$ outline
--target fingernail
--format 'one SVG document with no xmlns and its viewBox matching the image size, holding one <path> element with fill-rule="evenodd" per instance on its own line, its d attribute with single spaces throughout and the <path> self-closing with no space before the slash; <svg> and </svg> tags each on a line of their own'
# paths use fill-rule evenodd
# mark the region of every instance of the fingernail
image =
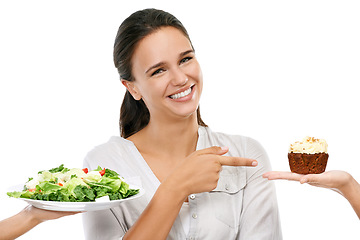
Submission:
<svg viewBox="0 0 360 240">
<path fill-rule="evenodd" d="M 224 146 L 220 148 L 222 149 L 220 150 L 227 151 L 228 151 L 229 148 L 225 146 Z"/>
<path fill-rule="evenodd" d="M 257 166 L 258 164 L 258 162 L 257 161 L 253 161 L 252 164 L 252 166 Z"/>
</svg>

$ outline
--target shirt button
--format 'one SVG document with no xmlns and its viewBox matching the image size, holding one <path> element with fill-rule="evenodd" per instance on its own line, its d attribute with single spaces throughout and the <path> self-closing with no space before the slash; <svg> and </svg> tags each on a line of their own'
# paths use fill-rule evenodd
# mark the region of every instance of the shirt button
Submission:
<svg viewBox="0 0 360 240">
<path fill-rule="evenodd" d="M 195 213 L 193 213 L 192 216 L 195 220 L 197 218 L 197 214 Z"/>
<path fill-rule="evenodd" d="M 191 194 L 190 197 L 191 200 L 193 200 L 197 197 L 193 194 Z"/>
</svg>

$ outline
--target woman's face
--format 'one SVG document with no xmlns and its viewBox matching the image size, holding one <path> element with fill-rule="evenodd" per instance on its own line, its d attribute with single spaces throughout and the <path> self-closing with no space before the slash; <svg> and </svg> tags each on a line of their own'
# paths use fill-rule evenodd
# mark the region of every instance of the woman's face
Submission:
<svg viewBox="0 0 360 240">
<path fill-rule="evenodd" d="M 181 118 L 188 117 L 195 113 L 198 106 L 200 97 L 202 90 L 202 73 L 198 62 L 189 40 L 184 35 L 181 31 L 173 27 L 163 27 L 141 40 L 136 48 L 132 58 L 132 71 L 135 81 L 127 84 L 132 84 L 133 91 L 130 91 L 136 99 L 142 98 L 150 111 L 151 121 L 155 118 Z"/>
</svg>

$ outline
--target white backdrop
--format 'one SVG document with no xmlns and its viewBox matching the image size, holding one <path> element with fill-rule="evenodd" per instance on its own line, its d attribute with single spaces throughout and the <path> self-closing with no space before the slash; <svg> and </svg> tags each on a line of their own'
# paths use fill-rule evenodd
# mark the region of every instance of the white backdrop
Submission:
<svg viewBox="0 0 360 240">
<path fill-rule="evenodd" d="M 159 8 L 171 12 L 181 20 L 189 32 L 204 74 L 204 89 L 201 101 L 201 110 L 204 121 L 215 131 L 249 136 L 258 140 L 267 149 L 274 170 L 288 170 L 287 153 L 289 144 L 308 135 L 328 140 L 330 157 L 327 170 L 336 169 L 347 170 L 360 182 L 359 155 L 352 155 L 359 149 L 360 121 L 359 107 L 360 97 L 358 83 L 360 79 L 360 5 L 359 1 L 310 0 L 296 1 L 291 0 L 257 1 L 206 1 L 205 5 L 197 1 L 146 1 L 135 3 L 120 1 L 24 1 L 0 2 L 0 102 L 1 106 L 0 133 L 1 184 L 0 193 L 0 219 L 4 219 L 20 211 L 26 205 L 22 201 L 8 198 L 6 194 L 7 188 L 25 181 L 39 170 L 51 168 L 63 163 L 68 167 L 81 167 L 83 158 L 93 147 L 106 141 L 113 135 L 119 135 L 118 125 L 119 109 L 124 91 L 112 62 L 112 48 L 117 29 L 121 22 L 134 11 L 149 7 Z M 346 200 L 335 192 L 293 182 L 276 182 L 284 239 L 359 239 L 359 220 Z M 51 239 L 83 239 L 81 216 L 76 215 L 41 224 L 19 239 L 31 239 L 52 233 Z"/>
</svg>

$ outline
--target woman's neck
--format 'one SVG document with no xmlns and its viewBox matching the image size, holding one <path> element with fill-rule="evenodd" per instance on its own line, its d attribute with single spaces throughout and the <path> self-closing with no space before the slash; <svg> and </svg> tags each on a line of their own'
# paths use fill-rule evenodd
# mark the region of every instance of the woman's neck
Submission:
<svg viewBox="0 0 360 240">
<path fill-rule="evenodd" d="M 175 155 L 180 157 L 186 157 L 196 149 L 197 140 L 198 136 L 198 125 L 196 115 L 178 121 L 170 121 L 165 123 L 162 121 L 150 121 L 148 125 L 143 129 L 137 133 L 127 138 L 134 143 L 141 153 L 147 154 L 155 151 L 159 154 L 166 156 Z M 161 151 L 157 150 L 161 149 Z"/>
</svg>

